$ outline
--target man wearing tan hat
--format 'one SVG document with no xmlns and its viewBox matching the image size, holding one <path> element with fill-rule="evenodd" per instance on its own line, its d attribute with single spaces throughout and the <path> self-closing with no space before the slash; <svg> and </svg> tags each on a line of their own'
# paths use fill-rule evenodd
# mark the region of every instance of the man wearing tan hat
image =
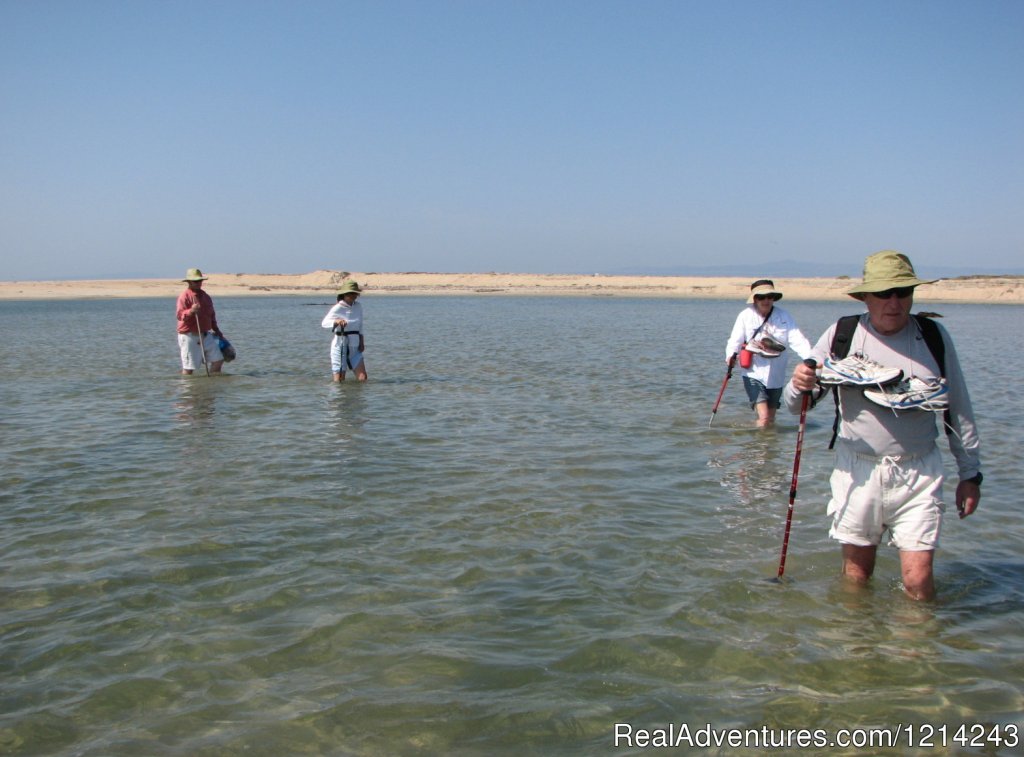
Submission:
<svg viewBox="0 0 1024 757">
<path fill-rule="evenodd" d="M 904 592 L 913 599 L 934 598 L 933 562 L 945 509 L 942 499 L 943 463 L 936 439 L 943 428 L 960 474 L 954 501 L 962 519 L 977 509 L 981 495 L 980 444 L 969 396 L 952 341 L 945 329 L 934 321 L 910 315 L 915 287 L 935 282 L 918 279 L 909 258 L 890 249 L 867 257 L 862 282 L 847 293 L 865 304 L 868 313 L 832 325 L 815 345 L 814 356 L 822 372 L 798 364 L 783 396 L 791 412 L 800 412 L 803 392 L 813 392 L 822 384 L 835 386 L 839 409 L 835 467 L 831 477 L 830 536 L 842 544 L 843 575 L 859 584 L 867 583 L 873 572 L 878 546 L 887 530 L 890 543 L 899 549 Z M 836 346 L 845 342 L 847 357 L 838 359 Z"/>
<path fill-rule="evenodd" d="M 178 341 L 183 375 L 190 375 L 205 363 L 210 373 L 220 373 L 224 358 L 219 345 L 221 335 L 212 299 L 202 288 L 202 283 L 207 279 L 198 268 L 189 268 L 183 280 L 188 286 L 178 297 L 176 307 Z"/>
</svg>

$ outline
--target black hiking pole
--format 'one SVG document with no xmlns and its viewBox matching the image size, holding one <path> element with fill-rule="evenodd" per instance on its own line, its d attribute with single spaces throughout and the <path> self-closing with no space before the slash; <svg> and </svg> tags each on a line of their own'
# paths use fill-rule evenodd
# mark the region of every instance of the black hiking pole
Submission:
<svg viewBox="0 0 1024 757">
<path fill-rule="evenodd" d="M 711 428 L 721 400 L 728 382 L 731 377 L 733 368 L 737 357 L 735 353 L 730 358 L 728 362 L 727 371 L 717 398 L 713 408 L 711 416 L 709 420 L 709 428 Z"/>
<path fill-rule="evenodd" d="M 778 572 L 777 580 L 782 578 L 784 571 L 796 495 L 799 469 L 808 407 L 812 392 L 804 392 L 802 396 L 799 424 L 790 490 L 788 510 Z M 817 367 L 815 360 L 809 358 L 803 362 L 813 370 Z"/>
</svg>

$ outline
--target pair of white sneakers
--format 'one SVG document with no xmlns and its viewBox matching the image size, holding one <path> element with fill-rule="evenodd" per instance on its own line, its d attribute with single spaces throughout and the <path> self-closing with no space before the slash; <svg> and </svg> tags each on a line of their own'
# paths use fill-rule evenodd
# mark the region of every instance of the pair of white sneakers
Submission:
<svg viewBox="0 0 1024 757">
<path fill-rule="evenodd" d="M 824 359 L 820 381 L 823 385 L 864 387 L 864 396 L 876 404 L 896 410 L 919 409 L 940 412 L 948 408 L 948 385 L 945 378 L 935 377 L 918 378 L 913 376 L 903 379 L 903 373 L 901 369 L 884 366 L 857 353 L 838 361 L 830 357 Z"/>
</svg>

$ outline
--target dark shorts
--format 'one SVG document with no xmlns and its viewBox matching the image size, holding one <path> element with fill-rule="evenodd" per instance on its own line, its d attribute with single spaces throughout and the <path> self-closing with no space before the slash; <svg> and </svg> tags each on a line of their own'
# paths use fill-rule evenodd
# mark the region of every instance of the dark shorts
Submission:
<svg viewBox="0 0 1024 757">
<path fill-rule="evenodd" d="M 780 407 L 783 387 L 772 389 L 767 389 L 763 383 L 755 379 L 743 376 L 743 383 L 752 409 L 759 403 L 766 402 L 769 408 L 777 409 Z"/>
</svg>

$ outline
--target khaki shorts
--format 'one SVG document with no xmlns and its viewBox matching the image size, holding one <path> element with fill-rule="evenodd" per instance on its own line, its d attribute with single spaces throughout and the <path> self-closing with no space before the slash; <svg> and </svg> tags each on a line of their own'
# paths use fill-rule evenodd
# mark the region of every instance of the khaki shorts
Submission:
<svg viewBox="0 0 1024 757">
<path fill-rule="evenodd" d="M 926 551 L 937 549 L 945 505 L 942 501 L 943 465 L 938 446 L 921 457 L 901 458 L 890 457 L 876 458 L 856 454 L 842 444 L 837 446 L 835 469 L 830 479 L 832 495 L 827 512 L 833 518 L 829 536 L 842 543 L 860 546 L 875 546 L 880 544 L 885 531 L 889 531 L 891 545 L 906 551 Z"/>
</svg>

